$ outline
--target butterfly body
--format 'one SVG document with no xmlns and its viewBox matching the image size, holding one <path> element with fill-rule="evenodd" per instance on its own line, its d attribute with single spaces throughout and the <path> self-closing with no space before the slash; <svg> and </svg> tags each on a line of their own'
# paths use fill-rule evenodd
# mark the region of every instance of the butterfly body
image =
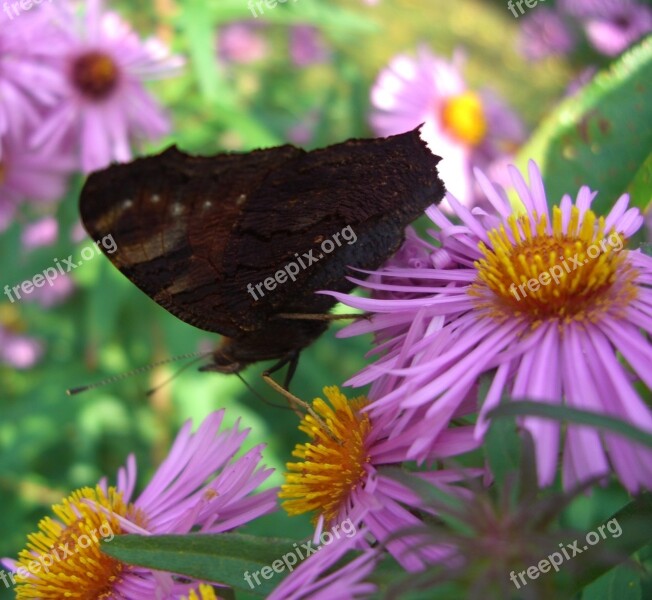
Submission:
<svg viewBox="0 0 652 600">
<path fill-rule="evenodd" d="M 346 278 L 351 268 L 376 269 L 402 245 L 404 228 L 429 205 L 442 199 L 445 190 L 435 170 L 439 159 L 430 152 L 416 130 L 385 139 L 352 141 L 309 152 L 290 146 L 205 157 L 187 155 L 172 147 L 161 154 L 110 167 L 90 175 L 81 194 L 80 209 L 83 223 L 94 240 L 111 234 L 118 250 L 107 256 L 133 283 L 178 318 L 201 329 L 225 335 L 207 369 L 233 373 L 258 360 L 281 359 L 311 344 L 328 326 L 322 321 L 278 318 L 280 314 L 327 313 L 335 299 L 314 292 L 325 289 L 347 292 L 354 287 Z M 347 239 L 341 239 L 345 230 L 354 234 Z"/>
</svg>

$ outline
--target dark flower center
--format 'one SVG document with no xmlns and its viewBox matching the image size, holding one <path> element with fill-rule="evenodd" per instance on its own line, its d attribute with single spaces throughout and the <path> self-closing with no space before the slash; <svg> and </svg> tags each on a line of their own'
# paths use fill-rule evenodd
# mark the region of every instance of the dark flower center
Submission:
<svg viewBox="0 0 652 600">
<path fill-rule="evenodd" d="M 622 13 L 615 17 L 614 22 L 619 28 L 623 29 L 627 29 L 631 27 L 631 19 L 629 15 Z"/>
<path fill-rule="evenodd" d="M 112 58 L 102 52 L 96 51 L 90 51 L 78 57 L 75 61 L 72 67 L 72 78 L 75 85 L 82 94 L 93 100 L 101 100 L 109 96 L 116 86 L 118 82 L 120 73 L 117 66 Z"/>
</svg>

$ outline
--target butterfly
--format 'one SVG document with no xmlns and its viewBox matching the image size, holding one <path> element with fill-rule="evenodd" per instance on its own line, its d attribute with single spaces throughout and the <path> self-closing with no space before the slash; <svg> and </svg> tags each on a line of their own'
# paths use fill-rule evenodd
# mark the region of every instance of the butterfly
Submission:
<svg viewBox="0 0 652 600">
<path fill-rule="evenodd" d="M 191 156 L 172 146 L 160 154 L 110 166 L 89 176 L 80 195 L 80 213 L 85 228 L 93 240 L 112 236 L 116 248 L 107 257 L 132 282 L 165 309 L 188 324 L 224 336 L 202 370 L 235 373 L 255 362 L 276 359 L 280 365 L 297 361 L 299 352 L 327 330 L 328 322 L 314 317 L 327 313 L 336 302 L 331 296 L 316 294 L 317 290 L 349 291 L 355 286 L 346 278 L 350 268 L 369 270 L 379 267 L 402 245 L 405 227 L 430 205 L 440 201 L 446 191 L 436 169 L 439 159 L 429 149 L 416 130 L 382 139 L 354 139 L 311 152 L 289 145 L 243 153 L 223 153 L 212 156 Z"/>
</svg>

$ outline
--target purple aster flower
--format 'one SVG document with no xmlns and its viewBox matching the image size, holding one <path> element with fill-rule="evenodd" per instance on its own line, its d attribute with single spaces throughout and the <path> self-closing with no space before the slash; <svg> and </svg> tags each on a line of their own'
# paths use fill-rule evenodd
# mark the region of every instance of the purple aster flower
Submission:
<svg viewBox="0 0 652 600">
<path fill-rule="evenodd" d="M 131 144 L 134 140 L 158 138 L 169 131 L 168 119 L 143 86 L 143 80 L 158 78 L 175 73 L 182 63 L 181 59 L 170 55 L 167 48 L 154 38 L 142 42 L 128 24 L 114 12 L 103 12 L 103 0 L 88 0 L 82 24 L 75 15 L 69 12 L 63 20 L 62 32 L 66 42 L 54 46 L 50 52 L 51 60 L 55 61 L 63 75 L 64 90 L 62 99 L 48 114 L 31 139 L 33 147 L 43 147 L 52 153 L 55 148 L 72 143 L 78 149 L 82 171 L 88 172 L 104 167 L 113 161 L 124 162 L 132 159 Z"/>
<path fill-rule="evenodd" d="M 639 39 L 652 31 L 652 9 L 647 6 L 633 4 L 623 6 L 606 17 L 589 19 L 585 24 L 585 30 L 590 43 L 600 52 L 608 56 L 614 56 L 620 54 Z"/>
<path fill-rule="evenodd" d="M 16 133 L 10 132 L 0 139 L 0 232 L 8 227 L 19 205 L 24 201 L 37 202 L 51 202 L 60 199 L 65 191 L 68 176 L 75 164 L 67 155 L 52 155 L 42 151 L 31 150 L 25 146 L 24 142 Z"/>
<path fill-rule="evenodd" d="M 53 508 L 56 519 L 46 517 L 39 525 L 39 531 L 28 536 L 27 549 L 22 550 L 17 561 L 5 559 L 4 563 L 15 575 L 18 598 L 66 596 L 73 591 L 80 597 L 168 598 L 190 593 L 198 582 L 180 581 L 170 573 L 156 572 L 123 563 L 101 552 L 98 539 L 129 533 L 145 535 L 159 534 L 218 533 L 232 530 L 276 508 L 275 489 L 253 494 L 271 473 L 270 469 L 259 468 L 262 446 L 258 446 L 235 459 L 249 431 L 239 429 L 238 423 L 232 428 L 220 431 L 224 410 L 208 415 L 194 435 L 189 421 L 182 427 L 168 455 L 141 494 L 135 499 L 136 462 L 133 454 L 119 471 L 117 485 L 109 487 L 104 479 L 96 487 L 79 489 Z M 30 563 L 52 553 L 64 541 L 76 551 L 69 556 L 55 561 L 48 572 L 24 573 Z M 81 545 L 81 537 L 91 538 L 91 532 L 98 534 Z"/>
<path fill-rule="evenodd" d="M 378 561 L 380 554 L 368 548 L 358 557 L 333 571 L 333 567 L 341 560 L 348 551 L 355 549 L 358 539 L 343 537 L 339 541 L 326 545 L 320 546 L 318 551 L 304 561 L 268 596 L 268 600 L 348 600 L 368 597 L 376 591 L 376 586 L 365 581 L 371 574 Z M 366 532 L 360 530 L 356 537 L 364 537 Z"/>
<path fill-rule="evenodd" d="M 575 37 L 566 20 L 555 10 L 544 6 L 530 12 L 520 21 L 521 27 L 519 35 L 519 45 L 527 58 L 534 61 L 556 55 L 565 55 L 571 52 L 575 46 Z"/>
<path fill-rule="evenodd" d="M 580 20 L 591 43 L 599 52 L 608 56 L 614 56 L 621 53 L 639 39 L 652 31 L 652 9 L 634 0 L 562 0 L 561 5 L 562 10 Z"/>
<path fill-rule="evenodd" d="M 227 24 L 220 29 L 218 35 L 218 55 L 220 59 L 228 63 L 248 64 L 262 60 L 269 52 L 268 44 L 263 34 L 264 24 L 246 21 Z"/>
<path fill-rule="evenodd" d="M 331 405 L 318 398 L 313 405 L 314 411 L 330 429 L 327 433 L 311 414 L 302 419 L 300 429 L 312 439 L 308 444 L 298 444 L 292 455 L 301 460 L 287 465 L 286 483 L 282 487 L 278 497 L 284 499 L 283 506 L 291 516 L 311 512 L 316 522 L 315 540 L 332 528 L 347 521 L 357 528 L 363 527 L 379 542 L 386 542 L 388 551 L 409 571 L 418 571 L 428 562 L 446 559 L 448 549 L 441 547 L 422 547 L 416 537 L 389 539 L 396 531 L 418 526 L 423 522 L 414 513 L 424 508 L 422 498 L 397 477 L 390 467 L 406 461 L 408 448 L 414 440 L 400 430 L 405 425 L 398 414 L 388 414 L 372 420 L 363 410 L 368 401 L 363 397 L 349 401 L 334 385 L 323 390 Z M 464 426 L 445 430 L 426 452 L 426 460 L 434 460 L 467 452 L 477 447 L 472 427 Z M 413 476 L 444 488 L 461 477 L 458 473 L 442 470 Z M 463 414 L 468 406 L 461 406 L 458 414 Z"/>
<path fill-rule="evenodd" d="M 59 228 L 57 219 L 53 217 L 46 217 L 35 222 L 29 224 L 24 228 L 21 236 L 21 240 L 24 247 L 28 249 L 33 249 L 45 246 L 53 245 L 57 241 Z"/>
<path fill-rule="evenodd" d="M 51 308 L 59 305 L 66 301 L 75 291 L 75 285 L 72 278 L 67 274 L 60 274 L 50 282 L 46 281 L 47 285 L 43 285 L 37 288 L 29 295 L 24 297 L 28 301 L 32 301 L 36 302 L 41 306 L 45 308 Z"/>
<path fill-rule="evenodd" d="M 0 325 L 0 362 L 16 369 L 29 369 L 36 365 L 40 359 L 43 353 L 43 347 L 40 342 L 30 337 L 12 332 L 12 331 Z"/>
<path fill-rule="evenodd" d="M 329 56 L 329 51 L 318 28 L 310 25 L 297 25 L 290 28 L 290 54 L 293 64 L 299 67 L 303 67 L 318 63 L 325 62 Z"/>
<path fill-rule="evenodd" d="M 566 195 L 559 206 L 549 209 L 540 172 L 534 162 L 529 162 L 530 188 L 516 169 L 511 168 L 512 181 L 525 207 L 525 214 L 512 212 L 503 191 L 476 169 L 476 178 L 496 212 L 469 211 L 452 196 L 448 198 L 462 224 L 452 224 L 436 206 L 426 211 L 440 231 L 430 233 L 442 246 L 432 248 L 433 255 L 444 250 L 449 260 L 446 268 L 385 268 L 375 275 L 385 281 L 398 278 L 399 284 L 360 282 L 369 288 L 411 295 L 405 299 L 367 299 L 327 292 L 350 305 L 377 314 L 372 322 L 359 322 L 350 327 L 349 334 L 390 329 L 392 338 L 383 342 L 381 359 L 348 382 L 356 386 L 372 382 L 370 415 L 375 418 L 401 410 L 425 409 L 403 429 L 413 437 L 408 456 L 422 461 L 461 404 L 467 402 L 480 377 L 490 372 L 494 377 L 476 426 L 476 437 L 481 438 L 487 429 L 487 414 L 504 396 L 566 405 L 626 420 L 647 431 L 652 431 L 652 413 L 635 388 L 636 378 L 652 386 L 652 347 L 648 338 L 652 331 L 652 257 L 623 248 L 628 240 L 644 222 L 637 208 L 628 209 L 629 195 L 620 197 L 605 219 L 589 209 L 596 194 L 582 186 L 575 203 Z M 569 424 L 564 433 L 563 478 L 566 488 L 613 470 L 629 491 L 652 487 L 652 452 L 623 437 L 610 433 L 602 434 L 588 427 Z M 540 485 L 549 485 L 555 477 L 561 438 L 561 424 L 528 416 L 520 422 L 534 437 Z M 419 280 L 418 285 L 402 285 L 404 279 Z"/>
<path fill-rule="evenodd" d="M 461 74 L 461 55 L 457 55 L 451 63 L 433 54 L 425 47 L 420 47 L 416 58 L 400 55 L 393 58 L 388 67 L 380 73 L 372 89 L 371 98 L 374 109 L 370 121 L 375 133 L 383 137 L 409 131 L 422 123 L 421 135 L 433 152 L 444 157 L 439 166 L 441 176 L 447 188 L 467 206 L 477 201 L 470 170 L 475 165 L 485 168 L 505 154 L 512 154 L 524 138 L 524 128 L 517 116 L 493 96 L 481 95 L 468 88 Z M 449 210 L 445 200 L 444 209 Z"/>
<path fill-rule="evenodd" d="M 11 3 L 3 3 L 4 11 L 0 13 L 0 136 L 4 135 L 11 129 L 14 135 L 22 137 L 41 117 L 42 110 L 55 104 L 62 89 L 60 77 L 49 59 L 49 52 L 57 37 L 58 33 L 48 18 L 49 12 L 46 7 L 41 11 L 13 16 Z"/>
</svg>

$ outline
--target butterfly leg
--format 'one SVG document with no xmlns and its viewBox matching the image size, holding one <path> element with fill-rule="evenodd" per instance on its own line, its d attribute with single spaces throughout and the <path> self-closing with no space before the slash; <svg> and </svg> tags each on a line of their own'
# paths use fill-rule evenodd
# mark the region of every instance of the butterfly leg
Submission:
<svg viewBox="0 0 652 600">
<path fill-rule="evenodd" d="M 264 371 L 262 375 L 264 381 L 277 392 L 285 397 L 299 418 L 303 418 L 306 413 L 311 415 L 324 432 L 326 432 L 329 436 L 334 437 L 320 416 L 316 414 L 312 407 L 308 403 L 294 395 L 287 389 L 289 381 L 292 377 L 297 367 L 300 352 L 296 351 L 274 364 L 269 370 Z M 271 377 L 271 373 L 283 367 L 289 361 L 289 365 L 284 388 L 280 385 Z"/>
</svg>

